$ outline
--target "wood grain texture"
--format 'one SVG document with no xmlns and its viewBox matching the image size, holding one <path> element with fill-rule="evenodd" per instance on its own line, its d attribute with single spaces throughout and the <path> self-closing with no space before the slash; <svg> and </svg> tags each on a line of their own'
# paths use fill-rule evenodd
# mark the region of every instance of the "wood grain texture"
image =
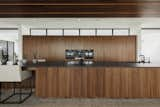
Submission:
<svg viewBox="0 0 160 107">
<path fill-rule="evenodd" d="M 1 1 L 0 2 L 0 17 L 158 17 L 160 16 L 159 11 L 160 1 L 156 0 L 149 1 L 147 0 L 108 0 L 110 1 L 102 0 L 53 0 L 7 0 L 3 0 Z"/>
<path fill-rule="evenodd" d="M 33 59 L 33 56 L 35 52 L 37 54 L 37 58 L 44 58 L 48 60 L 46 61 L 64 61 L 65 59 L 65 50 L 68 49 L 94 49 L 94 57 L 95 61 L 107 61 L 114 62 L 112 61 L 119 62 L 135 62 L 136 60 L 136 36 L 113 36 L 115 37 L 109 36 L 99 36 L 95 37 L 91 36 L 85 37 L 55 37 L 57 36 L 49 37 L 40 37 L 42 36 L 30 37 L 24 36 L 23 39 L 23 54 L 24 58 L 30 61 Z"/>
<path fill-rule="evenodd" d="M 36 82 L 35 80 L 36 84 L 36 87 L 35 85 L 36 91 L 36 93 L 35 93 L 37 96 L 46 97 L 48 92 L 47 93 L 48 90 L 48 86 L 47 88 L 48 84 L 47 86 L 48 82 L 47 78 L 48 80 L 48 75 L 47 74 L 49 73 L 47 68 L 38 68 L 36 74 Z"/>
<path fill-rule="evenodd" d="M 36 74 L 36 95 L 39 97 L 47 98 L 51 97 L 60 98 L 160 98 L 160 78 L 159 80 L 160 72 L 160 68 L 138 68 L 116 67 L 111 67 L 107 68 L 103 67 L 71 67 L 72 68 L 64 67 L 51 67 L 47 68 L 41 68 L 37 69 Z"/>
</svg>

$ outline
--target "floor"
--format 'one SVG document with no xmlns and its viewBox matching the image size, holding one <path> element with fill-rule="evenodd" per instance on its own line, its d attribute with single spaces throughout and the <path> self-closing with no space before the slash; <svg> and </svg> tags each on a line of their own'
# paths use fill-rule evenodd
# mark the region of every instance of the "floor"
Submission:
<svg viewBox="0 0 160 107">
<path fill-rule="evenodd" d="M 1 103 L 0 107 L 160 107 L 160 99 L 44 99 L 38 98 L 33 95 L 27 101 L 22 104 L 6 104 L 2 105 Z"/>
</svg>

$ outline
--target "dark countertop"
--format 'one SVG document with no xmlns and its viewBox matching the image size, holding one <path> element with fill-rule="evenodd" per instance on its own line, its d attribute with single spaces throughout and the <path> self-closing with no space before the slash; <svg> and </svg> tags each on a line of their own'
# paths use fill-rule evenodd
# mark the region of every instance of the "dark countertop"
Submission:
<svg viewBox="0 0 160 107">
<path fill-rule="evenodd" d="M 160 67 L 160 63 L 142 63 L 126 62 L 94 62 L 93 64 L 89 65 L 82 65 L 78 64 L 70 65 L 64 62 L 42 62 L 44 63 L 39 63 L 35 64 L 31 63 L 24 64 L 23 67 L 143 67 L 141 68 L 146 67 Z"/>
</svg>

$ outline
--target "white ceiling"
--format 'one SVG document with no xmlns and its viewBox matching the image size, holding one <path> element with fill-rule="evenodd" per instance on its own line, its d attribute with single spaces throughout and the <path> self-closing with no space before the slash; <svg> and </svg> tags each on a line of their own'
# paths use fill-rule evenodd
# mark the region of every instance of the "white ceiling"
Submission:
<svg viewBox="0 0 160 107">
<path fill-rule="evenodd" d="M 22 24 L 23 25 L 33 26 L 35 25 L 39 26 L 40 25 L 46 25 L 51 26 L 55 24 L 56 22 L 59 26 L 59 24 L 69 23 L 67 24 L 76 24 L 89 23 L 94 25 L 95 24 L 101 23 L 101 24 L 105 23 L 104 24 L 108 23 L 111 24 L 115 23 L 114 24 L 118 23 L 117 24 L 121 23 L 126 24 L 138 24 L 142 27 L 159 27 L 160 29 L 160 18 L 0 18 L 0 27 L 12 27 L 17 26 Z"/>
</svg>

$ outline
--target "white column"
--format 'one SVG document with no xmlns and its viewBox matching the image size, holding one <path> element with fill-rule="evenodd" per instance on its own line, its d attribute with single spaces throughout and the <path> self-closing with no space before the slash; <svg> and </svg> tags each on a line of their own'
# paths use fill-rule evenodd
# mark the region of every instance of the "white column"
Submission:
<svg viewBox="0 0 160 107">
<path fill-rule="evenodd" d="M 23 42 L 22 29 L 22 25 L 20 25 L 22 24 L 18 25 L 18 44 L 19 50 L 18 55 L 19 53 L 18 58 L 19 60 L 23 59 Z"/>
<path fill-rule="evenodd" d="M 138 24 L 134 24 L 131 28 L 131 35 L 137 35 L 137 59 L 138 61 L 138 57 L 141 53 L 141 23 L 136 23 Z"/>
</svg>

